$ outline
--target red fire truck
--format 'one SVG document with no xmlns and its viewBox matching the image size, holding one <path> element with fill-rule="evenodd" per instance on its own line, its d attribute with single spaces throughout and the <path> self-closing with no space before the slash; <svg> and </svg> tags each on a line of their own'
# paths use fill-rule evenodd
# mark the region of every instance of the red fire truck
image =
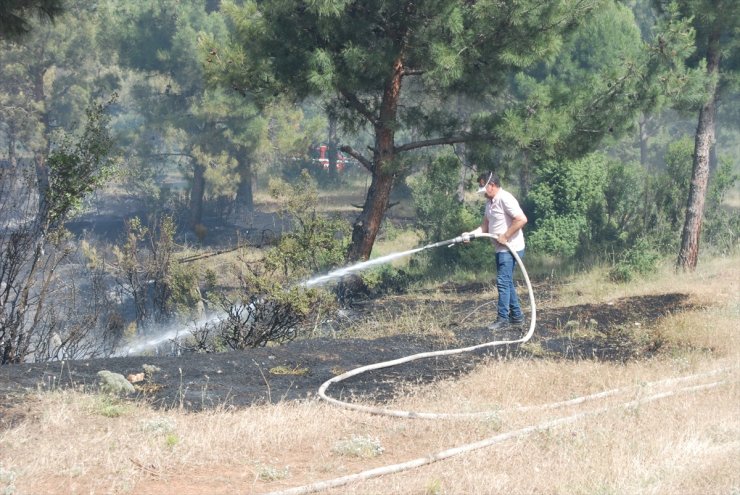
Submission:
<svg viewBox="0 0 740 495">
<path fill-rule="evenodd" d="M 323 144 L 318 146 L 319 156 L 317 160 L 324 170 L 329 171 L 328 146 Z M 345 157 L 341 151 L 337 151 L 337 159 L 336 166 L 338 172 L 342 172 L 345 168 L 348 162 L 348 161 Z"/>
</svg>

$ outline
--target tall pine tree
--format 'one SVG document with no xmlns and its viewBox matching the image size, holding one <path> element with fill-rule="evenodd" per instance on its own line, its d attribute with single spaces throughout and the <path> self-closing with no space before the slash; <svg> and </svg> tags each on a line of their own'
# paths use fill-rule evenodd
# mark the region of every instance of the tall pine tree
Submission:
<svg viewBox="0 0 740 495">
<path fill-rule="evenodd" d="M 332 110 L 346 130 L 368 129 L 373 138 L 367 151 L 344 145 L 341 150 L 357 159 L 373 175 L 364 206 L 354 225 L 348 256 L 350 260 L 368 259 L 395 186 L 412 168 L 409 152 L 438 145 L 483 141 L 502 147 L 543 147 L 552 150 L 569 148 L 569 144 L 597 143 L 599 138 L 609 132 L 608 114 L 616 105 L 619 117 L 634 111 L 641 98 L 626 99 L 634 81 L 644 76 L 643 67 L 622 74 L 615 85 L 595 88 L 602 94 L 560 92 L 555 112 L 570 122 L 559 127 L 557 139 L 548 136 L 545 128 L 534 129 L 538 136 L 513 145 L 508 138 L 519 133 L 514 127 L 523 121 L 538 125 L 538 112 L 555 100 L 543 95 L 536 108 L 523 102 L 534 94 L 512 95 L 510 88 L 514 76 L 554 62 L 572 30 L 587 20 L 594 10 L 613 3 L 606 0 L 573 0 L 500 2 L 496 1 L 462 2 L 454 0 L 372 0 L 368 1 L 332 0 L 313 2 L 298 0 L 265 0 L 223 5 L 234 23 L 234 41 L 228 48 L 212 47 L 219 63 L 213 72 L 222 83 L 267 101 L 286 93 L 297 99 L 316 94 L 332 99 Z M 457 112 L 459 97 L 464 97 L 473 111 Z M 576 124 L 578 118 L 599 127 L 595 129 Z M 592 147 L 573 149 L 575 155 Z"/>
<path fill-rule="evenodd" d="M 738 77 L 738 65 L 740 61 L 740 48 L 737 34 L 740 29 L 740 10 L 734 0 L 681 0 L 669 2 L 656 1 L 662 11 L 675 15 L 676 11 L 685 18 L 690 20 L 696 31 L 697 57 L 692 61 L 706 71 L 707 80 L 705 97 L 700 106 L 695 138 L 691 183 L 679 252 L 676 264 L 678 270 L 692 271 L 696 268 L 698 260 L 700 237 L 704 213 L 704 208 L 710 171 L 710 163 L 715 143 L 717 108 L 725 94 L 732 88 L 737 89 Z"/>
</svg>

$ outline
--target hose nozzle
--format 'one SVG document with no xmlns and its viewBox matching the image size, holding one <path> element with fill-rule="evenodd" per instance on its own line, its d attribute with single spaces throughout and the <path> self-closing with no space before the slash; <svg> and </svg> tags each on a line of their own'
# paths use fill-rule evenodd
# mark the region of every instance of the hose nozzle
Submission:
<svg viewBox="0 0 740 495">
<path fill-rule="evenodd" d="M 466 242 L 467 242 L 474 237 L 469 234 L 463 234 L 463 235 L 455 237 L 454 239 L 451 239 L 451 242 L 448 247 L 451 247 L 456 244 Z"/>
<path fill-rule="evenodd" d="M 424 246 L 424 249 L 440 247 L 446 246 L 447 247 L 451 247 L 457 244 L 469 241 L 477 236 L 477 234 L 470 233 L 466 233 L 451 239 L 442 241 Z"/>
</svg>

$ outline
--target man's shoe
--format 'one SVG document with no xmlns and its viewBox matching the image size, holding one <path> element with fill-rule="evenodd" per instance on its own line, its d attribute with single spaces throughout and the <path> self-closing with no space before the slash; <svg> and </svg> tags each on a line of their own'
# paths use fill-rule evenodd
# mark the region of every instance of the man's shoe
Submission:
<svg viewBox="0 0 740 495">
<path fill-rule="evenodd" d="M 487 328 L 492 331 L 503 330 L 508 328 L 511 326 L 510 321 L 506 319 L 498 318 L 495 322 L 491 323 Z"/>
<path fill-rule="evenodd" d="M 525 321 L 524 318 L 519 319 L 515 319 L 514 318 L 510 319 L 510 325 L 512 326 L 519 327 L 524 326 Z"/>
</svg>

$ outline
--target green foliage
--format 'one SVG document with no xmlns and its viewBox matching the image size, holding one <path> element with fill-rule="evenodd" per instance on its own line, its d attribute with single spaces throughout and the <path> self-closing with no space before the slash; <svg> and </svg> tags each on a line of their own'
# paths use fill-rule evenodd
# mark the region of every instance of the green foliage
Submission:
<svg viewBox="0 0 740 495">
<path fill-rule="evenodd" d="M 604 191 L 607 179 L 607 158 L 600 154 L 594 154 L 579 160 L 570 160 L 561 162 L 549 161 L 543 164 L 526 200 L 525 208 L 531 212 L 530 224 L 534 227 L 528 233 L 528 244 L 535 251 L 569 257 L 575 254 L 582 239 L 588 239 L 591 234 L 589 214 L 604 201 Z"/>
<path fill-rule="evenodd" d="M 645 275 L 654 272 L 658 261 L 661 255 L 654 249 L 649 240 L 642 238 L 620 254 L 617 260 L 609 273 L 609 277 L 612 281 L 619 282 L 630 282 L 638 275 Z"/>
<path fill-rule="evenodd" d="M 5 32 L 0 31 L 0 137 L 10 158 L 27 153 L 33 154 L 38 162 L 48 154 L 53 130 L 59 128 L 71 133 L 84 118 L 84 111 L 95 98 L 102 98 L 113 90 L 105 79 L 110 69 L 104 48 L 96 45 L 95 37 L 99 24 L 88 3 L 80 0 L 64 1 L 63 11 L 54 8 L 55 22 L 49 24 L 28 15 L 42 5 L 61 7 L 60 2 L 53 0 L 37 0 L 26 4 L 21 14 L 31 27 L 31 33 L 18 42 L 3 41 Z M 12 19 L 13 8 L 11 4 L 11 18 L 2 17 L 1 24 Z M 4 0 L 0 5 L 0 11 L 9 6 Z"/>
<path fill-rule="evenodd" d="M 738 246 L 740 230 L 740 212 L 730 209 L 723 205 L 726 193 L 734 188 L 740 175 L 735 171 L 732 161 L 721 157 L 719 167 L 715 173 L 710 179 L 707 201 L 705 209 L 706 215 L 703 232 L 704 239 L 721 253 L 726 254 L 730 253 Z"/>
<path fill-rule="evenodd" d="M 536 227 L 529 236 L 528 244 L 534 252 L 570 257 L 575 254 L 579 246 L 579 242 L 584 234 L 588 229 L 588 223 L 585 216 L 571 215 L 566 215 L 562 216 L 546 216 L 537 218 Z"/>
<path fill-rule="evenodd" d="M 127 289 L 134 301 L 137 324 L 142 329 L 153 322 L 165 322 L 176 316 L 185 321 L 197 316 L 198 303 L 202 300 L 198 287 L 198 274 L 193 266 L 178 263 L 174 257 L 175 247 L 174 238 L 176 229 L 172 216 L 153 217 L 151 226 L 145 225 L 137 216 L 126 222 L 126 236 L 123 245 L 114 247 L 113 252 L 116 258 L 114 273 L 120 285 Z"/>
<path fill-rule="evenodd" d="M 270 191 L 280 204 L 280 212 L 290 219 L 293 228 L 281 237 L 277 245 L 269 250 L 260 263 L 240 262 L 235 268 L 240 284 L 238 291 L 213 293 L 208 297 L 225 311 L 226 316 L 221 322 L 206 326 L 193 332 L 192 350 L 212 352 L 223 348 L 242 349 L 287 341 L 297 337 L 304 322 L 332 308 L 335 302 L 327 292 L 302 286 L 299 281 L 319 272 L 335 267 L 344 261 L 345 241 L 348 229 L 347 224 L 338 218 L 328 219 L 317 212 L 318 198 L 316 187 L 306 172 L 299 181 L 289 184 L 277 179 L 271 179 Z"/>
<path fill-rule="evenodd" d="M 352 437 L 343 439 L 336 442 L 332 448 L 332 452 L 340 456 L 355 457 L 365 459 L 376 457 L 382 454 L 385 450 L 379 439 L 366 436 L 354 435 Z"/>
<path fill-rule="evenodd" d="M 501 2 L 420 1 L 409 4 L 379 0 L 362 3 L 327 2 L 320 9 L 297 0 L 224 3 L 224 8 L 234 25 L 234 38 L 225 46 L 209 46 L 216 53 L 208 72 L 213 80 L 251 95 L 263 106 L 285 94 L 297 100 L 313 95 L 328 99 L 330 112 L 346 130 L 371 132 L 375 143 L 371 155 L 352 148 L 353 155 L 373 173 L 373 187 L 355 233 L 348 255 L 354 260 L 369 256 L 379 223 L 367 224 L 368 217 L 385 214 L 393 185 L 412 173 L 415 160 L 403 157 L 407 152 L 436 145 L 475 141 L 492 143 L 509 153 L 525 149 L 533 156 L 578 156 L 595 147 L 611 128 L 624 128 L 644 99 L 635 97 L 644 74 L 644 60 L 624 61 L 614 56 L 639 46 L 639 33 L 627 9 L 607 0 L 581 1 L 576 0 Z M 598 24 L 605 29 L 616 25 L 622 36 L 615 50 L 597 52 L 580 62 L 589 67 L 601 63 L 602 76 L 597 80 L 577 76 L 555 85 L 536 87 L 551 71 L 557 78 L 556 61 L 577 25 L 590 26 L 592 12 L 606 10 Z M 579 45 L 584 53 L 604 44 L 605 35 L 601 31 Z M 523 79 L 521 90 L 511 91 L 511 81 L 527 70 L 542 73 Z M 398 146 L 396 138 L 410 136 L 405 144 Z"/>
<path fill-rule="evenodd" d="M 402 293 L 406 291 L 415 278 L 412 270 L 401 268 L 397 268 L 390 265 L 383 265 L 375 269 L 363 271 L 360 275 L 363 283 L 363 288 L 369 296 L 378 296 L 382 295 Z"/>
<path fill-rule="evenodd" d="M 654 205 L 645 205 L 652 212 L 646 229 L 659 234 L 659 244 L 664 252 L 673 250 L 679 241 L 682 224 L 684 219 L 692 172 L 692 160 L 694 148 L 693 138 L 685 137 L 668 145 L 664 159 L 665 169 L 657 173 L 651 184 L 654 191 Z"/>
<path fill-rule="evenodd" d="M 14 39 L 21 38 L 29 32 L 32 28 L 30 19 L 37 17 L 44 20 L 51 21 L 58 17 L 63 11 L 63 4 L 62 0 L 36 0 L 32 2 L 25 0 L 3 0 L 0 4 L 0 38 Z"/>
<path fill-rule="evenodd" d="M 455 237 L 464 232 L 474 229 L 481 224 L 482 214 L 477 206 L 462 204 L 457 197 L 457 186 L 460 174 L 460 161 L 455 155 L 449 153 L 441 155 L 430 161 L 422 172 L 409 179 L 417 220 L 417 226 L 423 231 L 423 243 L 431 243 Z M 480 242 L 454 249 L 437 249 L 429 252 L 429 266 L 436 271 L 445 266 L 454 266 L 458 268 L 475 268 L 486 265 L 490 255 L 485 244 Z"/>
<path fill-rule="evenodd" d="M 424 232 L 425 241 L 440 240 L 453 233 L 458 233 L 466 227 L 461 224 L 464 209 L 457 196 L 457 180 L 459 176 L 460 162 L 454 154 L 448 153 L 437 157 L 429 162 L 422 172 L 409 180 L 417 218 L 417 225 Z"/>
<path fill-rule="evenodd" d="M 269 189 L 272 196 L 280 202 L 280 213 L 290 219 L 292 226 L 289 232 L 282 236 L 276 249 L 272 250 L 266 257 L 267 270 L 279 269 L 285 277 L 304 277 L 341 265 L 344 261 L 349 228 L 346 222 L 337 217 L 329 218 L 317 212 L 318 200 L 318 192 L 315 183 L 305 170 L 299 180 L 289 184 L 276 178 L 270 181 Z"/>
<path fill-rule="evenodd" d="M 202 300 L 201 294 L 198 288 L 199 279 L 197 270 L 194 266 L 184 263 L 171 262 L 169 267 L 168 286 L 169 298 L 168 305 L 172 307 L 172 311 L 183 318 L 190 318 L 198 316 L 195 312 Z"/>
<path fill-rule="evenodd" d="M 663 168 L 650 174 L 637 164 L 625 163 L 596 154 L 578 161 L 547 162 L 540 168 L 525 205 L 532 226 L 527 235 L 528 246 L 534 251 L 583 261 L 606 255 L 615 257 L 614 267 L 610 275 L 613 280 L 628 281 L 653 269 L 658 256 L 673 252 L 679 240 L 690 184 L 694 143 L 690 136 L 667 143 Z M 705 218 L 705 239 L 723 252 L 731 251 L 737 242 L 738 215 L 721 207 L 724 194 L 738 180 L 728 161 L 711 178 Z"/>
<path fill-rule="evenodd" d="M 79 209 L 84 199 L 112 175 L 114 168 L 114 143 L 108 128 L 109 119 L 105 112 L 107 107 L 115 100 L 111 100 L 106 104 L 97 104 L 87 111 L 87 121 L 82 133 L 78 138 L 64 136 L 59 144 L 53 149 L 48 158 L 48 187 L 46 195 L 46 202 L 49 226 L 58 226 L 70 215 Z"/>
<path fill-rule="evenodd" d="M 610 159 L 607 164 L 607 173 L 606 184 L 603 191 L 603 202 L 595 201 L 589 210 L 588 214 L 590 233 L 588 241 L 581 246 L 581 252 L 595 249 L 599 246 L 605 245 L 618 250 L 634 236 L 635 232 L 642 229 L 642 216 L 647 176 L 646 171 L 637 163 L 626 163 Z"/>
<path fill-rule="evenodd" d="M 218 322 L 206 325 L 192 332 L 192 342 L 184 347 L 197 352 L 218 352 L 225 349 L 243 350 L 247 348 L 264 346 L 270 343 L 281 343 L 297 338 L 304 322 L 332 307 L 333 303 L 325 292 L 294 285 L 288 285 L 280 274 L 246 264 L 240 276 L 240 288 L 233 297 L 223 293 L 212 297 L 225 313 L 225 317 Z"/>
<path fill-rule="evenodd" d="M 102 394 L 97 396 L 96 404 L 95 405 L 97 414 L 109 418 L 116 418 L 127 414 L 130 408 L 126 403 L 122 402 L 119 398 L 109 394 Z"/>
<path fill-rule="evenodd" d="M 290 476 L 290 469 L 288 466 L 281 468 L 276 467 L 262 464 L 257 464 L 257 478 L 262 481 L 268 482 L 272 482 L 285 479 Z"/>
<path fill-rule="evenodd" d="M 180 439 L 176 434 L 172 433 L 168 433 L 165 437 L 165 444 L 169 449 L 174 448 L 179 442 L 180 444 Z"/>
<path fill-rule="evenodd" d="M 226 22 L 220 12 L 207 12 L 204 2 L 169 0 L 153 3 L 139 0 L 108 5 L 111 21 L 102 37 L 108 45 L 120 51 L 120 64 L 127 72 L 129 90 L 125 103 L 126 119 L 121 118 L 122 137 L 132 150 L 129 174 L 130 186 L 147 195 L 147 199 L 159 208 L 178 209 L 163 185 L 179 178 L 180 187 L 189 191 L 187 219 L 192 226 L 203 224 L 204 209 L 212 204 L 221 216 L 236 210 L 243 212 L 253 208 L 252 190 L 253 164 L 265 163 L 260 158 L 260 150 L 269 149 L 267 130 L 269 114 L 260 115 L 248 100 L 230 90 L 206 88 L 203 66 L 215 56 L 201 47 L 204 41 L 224 40 L 227 36 Z"/>
<path fill-rule="evenodd" d="M 83 200 L 107 178 L 111 171 L 113 145 L 107 129 L 106 105 L 97 105 L 89 110 L 87 121 L 80 133 L 62 133 L 60 140 L 48 156 L 36 155 L 36 177 L 30 177 L 22 167 L 3 168 L 0 178 L 0 222 L 5 227 L 0 230 L 0 281 L 3 288 L 0 292 L 0 363 L 21 362 L 32 354 L 35 360 L 52 360 L 49 341 L 53 333 L 73 353 L 75 348 L 88 339 L 88 334 L 97 322 L 100 309 L 97 300 L 85 301 L 73 308 L 66 307 L 65 303 L 75 304 L 78 299 L 76 284 L 59 279 L 57 269 L 74 252 L 62 223 L 77 211 Z M 96 314 L 90 316 L 86 315 L 78 324 L 71 324 L 77 310 L 86 305 Z M 62 343 L 54 344 L 58 352 Z"/>
</svg>

